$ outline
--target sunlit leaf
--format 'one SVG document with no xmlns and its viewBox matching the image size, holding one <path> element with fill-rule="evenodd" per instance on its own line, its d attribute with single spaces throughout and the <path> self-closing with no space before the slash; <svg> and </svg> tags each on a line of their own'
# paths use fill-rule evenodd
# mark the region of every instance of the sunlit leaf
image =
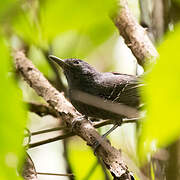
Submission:
<svg viewBox="0 0 180 180">
<path fill-rule="evenodd" d="M 92 26 L 93 24 L 98 22 L 100 23 L 106 19 L 108 15 L 108 14 L 113 7 L 114 5 L 114 1 L 104 0 L 97 0 L 99 1 L 91 0 L 84 1 L 82 0 L 61 0 L 63 1 L 54 0 L 53 3 L 49 0 L 45 0 L 47 1 L 41 1 L 40 17 L 44 33 L 45 36 L 50 38 L 57 34 L 59 34 L 59 32 L 63 32 L 68 29 L 76 30 L 77 29 L 83 31 L 88 27 Z"/>
<path fill-rule="evenodd" d="M 42 39 L 41 27 L 39 26 L 38 11 L 38 1 L 26 1 L 22 3 L 21 8 L 22 9 L 18 9 L 16 18 L 14 18 L 13 25 L 13 29 L 16 34 L 25 42 L 28 44 L 31 44 L 42 45 L 42 47 L 47 47 L 47 43 Z"/>
<path fill-rule="evenodd" d="M 85 36 L 86 42 L 82 40 L 83 44 L 79 46 L 88 47 L 85 49 L 90 49 L 89 52 L 96 46 L 100 44 L 106 40 L 114 33 L 115 29 L 113 24 L 108 16 L 111 11 L 115 8 L 116 2 L 115 0 L 97 0 L 99 1 L 91 0 L 84 1 L 82 0 L 54 0 L 53 3 L 49 0 L 45 0 L 38 3 L 25 3 L 20 14 L 16 20 L 13 26 L 16 32 L 23 40 L 29 44 L 34 44 L 43 48 L 48 48 L 49 43 L 53 41 L 56 37 L 66 32 L 72 31 L 77 33 L 79 37 L 76 42 L 77 45 Z M 78 55 L 88 53 L 88 51 L 81 51 L 77 50 L 79 51 Z M 87 45 L 90 44 L 90 46 Z"/>
<path fill-rule="evenodd" d="M 50 78 L 54 78 L 54 73 L 50 67 L 49 62 L 48 64 L 48 59 L 46 59 L 46 58 L 41 50 L 41 49 L 38 48 L 34 46 L 31 46 L 29 50 L 28 57 L 31 59 L 33 63 L 45 76 Z"/>
<path fill-rule="evenodd" d="M 169 33 L 159 49 L 160 57 L 156 64 L 151 73 L 146 76 L 145 79 L 147 85 L 142 91 L 142 95 L 144 99 L 147 104 L 147 112 L 146 117 L 142 125 L 139 144 L 139 153 L 142 159 L 144 159 L 148 152 L 156 151 L 156 147 L 163 147 L 169 144 L 177 139 L 180 135 L 180 119 L 179 115 L 180 107 L 180 58 L 179 47 L 178 45 L 180 41 L 180 25 L 178 25 L 173 33 Z"/>
<path fill-rule="evenodd" d="M 97 158 L 91 154 L 94 152 L 88 147 L 86 146 L 84 142 L 83 143 L 78 139 L 77 138 L 75 142 L 74 140 L 68 142 L 70 143 L 67 145 L 69 146 L 68 150 L 68 154 L 69 160 L 72 166 L 72 169 L 76 177 L 76 179 L 86 179 L 89 174 L 90 176 L 90 178 L 88 179 L 95 180 L 100 179 L 104 179 L 102 169 L 100 165 L 96 165 L 97 161 Z M 77 165 L 78 163 L 78 167 Z M 111 175 L 110 176 L 111 178 Z"/>
<path fill-rule="evenodd" d="M 3 15 L 4 17 L 5 12 L 8 16 L 7 12 L 8 14 L 7 10 L 13 8 L 13 7 L 17 1 L 18 0 L 2 0 L 4 1 L 0 3 L 0 19 Z"/>
<path fill-rule="evenodd" d="M 84 58 L 93 51 L 96 47 L 104 42 L 112 35 L 114 28 L 108 18 L 108 20 L 106 23 L 96 24 L 93 25 L 89 28 L 83 30 L 85 31 L 68 31 L 62 34 L 57 38 L 53 41 L 52 45 L 53 52 L 58 56 L 62 58 L 73 57 Z"/>
<path fill-rule="evenodd" d="M 0 82 L 1 86 L 0 91 L 1 96 L 0 111 L 0 179 L 5 180 L 12 180 L 21 179 L 17 172 L 17 167 L 21 164 L 24 153 L 23 149 L 22 144 L 24 129 L 26 122 L 26 116 L 23 104 L 22 105 L 21 93 L 15 84 L 13 80 L 13 76 L 9 73 L 10 63 L 10 53 L 6 46 L 5 40 L 0 36 L 0 45 L 1 53 L 0 57 L 1 61 L 0 68 Z"/>
</svg>

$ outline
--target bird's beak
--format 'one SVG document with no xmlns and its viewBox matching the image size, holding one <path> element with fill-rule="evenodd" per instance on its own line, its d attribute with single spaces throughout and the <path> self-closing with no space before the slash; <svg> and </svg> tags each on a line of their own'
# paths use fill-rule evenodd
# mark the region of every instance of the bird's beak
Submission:
<svg viewBox="0 0 180 180">
<path fill-rule="evenodd" d="M 55 62 L 60 66 L 61 66 L 62 69 L 65 69 L 70 68 L 70 65 L 68 64 L 63 60 L 55 56 L 51 55 L 47 56 L 49 57 L 49 59 L 54 61 Z"/>
</svg>

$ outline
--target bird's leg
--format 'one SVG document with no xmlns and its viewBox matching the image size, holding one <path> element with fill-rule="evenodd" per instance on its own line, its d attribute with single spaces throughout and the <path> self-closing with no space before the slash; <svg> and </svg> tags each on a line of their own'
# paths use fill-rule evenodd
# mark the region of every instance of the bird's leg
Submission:
<svg viewBox="0 0 180 180">
<path fill-rule="evenodd" d="M 122 124 L 116 123 L 115 123 L 112 128 L 111 128 L 104 134 L 102 136 L 104 139 L 106 137 L 118 127 Z"/>
<path fill-rule="evenodd" d="M 113 127 L 110 128 L 106 133 L 102 135 L 103 140 L 104 139 L 112 132 L 118 127 L 121 126 L 122 122 L 122 119 L 121 121 L 116 121 L 113 126 Z M 95 142 L 94 146 L 93 144 L 94 152 L 96 152 L 96 149 L 99 147 L 100 143 L 99 142 Z"/>
</svg>

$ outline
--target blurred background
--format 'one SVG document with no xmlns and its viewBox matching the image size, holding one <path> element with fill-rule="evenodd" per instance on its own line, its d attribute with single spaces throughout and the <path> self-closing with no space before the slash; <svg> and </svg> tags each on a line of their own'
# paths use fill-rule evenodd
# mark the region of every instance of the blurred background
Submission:
<svg viewBox="0 0 180 180">
<path fill-rule="evenodd" d="M 78 58 L 83 60 L 94 66 L 98 70 L 102 72 L 117 72 L 135 75 L 141 75 L 145 72 L 142 67 L 138 65 L 136 60 L 131 51 L 124 42 L 111 18 L 118 9 L 118 0 L 72 0 L 4 0 L 0 5 L 0 50 L 1 48 L 0 77 L 1 88 L 0 92 L 2 100 L 0 104 L 0 142 L 2 149 L 0 149 L 0 179 L 19 179 L 15 170 L 23 160 L 23 150 L 22 145 L 24 129 L 26 127 L 32 132 L 57 127 L 62 125 L 62 120 L 49 115 L 41 116 L 29 111 L 22 102 L 30 103 L 40 103 L 45 104 L 45 101 L 35 93 L 19 75 L 12 64 L 12 55 L 15 50 L 23 49 L 28 57 L 33 63 L 58 90 L 64 93 L 67 98 L 67 82 L 61 70 L 48 60 L 48 55 L 52 54 L 62 58 Z M 159 51 L 160 57 L 150 73 L 144 77 L 144 81 L 149 85 L 142 90 L 142 99 L 147 103 L 146 108 L 146 117 L 138 125 L 134 124 L 129 124 L 123 125 L 117 129 L 108 137 L 113 145 L 117 148 L 122 150 L 128 166 L 137 179 L 180 179 L 179 169 L 180 165 L 179 154 L 179 145 L 180 123 L 179 113 L 180 101 L 179 91 L 180 87 L 180 58 L 178 45 L 180 41 L 180 29 L 178 22 L 180 19 L 180 1 L 176 0 L 128 0 L 128 6 L 136 19 L 146 30 L 149 37 Z M 75 179 L 93 180 L 98 179 L 112 179 L 111 175 L 105 169 L 101 162 L 97 159 L 92 150 L 83 140 L 76 136 L 26 150 L 33 160 L 37 172 L 56 173 L 73 173 L 76 177 L 64 177 L 45 175 L 38 175 L 38 179 L 42 180 Z M 31 137 L 31 143 L 33 143 L 61 135 L 64 132 L 56 131 Z M 106 126 L 97 130 L 102 134 L 108 130 L 111 126 Z"/>
</svg>

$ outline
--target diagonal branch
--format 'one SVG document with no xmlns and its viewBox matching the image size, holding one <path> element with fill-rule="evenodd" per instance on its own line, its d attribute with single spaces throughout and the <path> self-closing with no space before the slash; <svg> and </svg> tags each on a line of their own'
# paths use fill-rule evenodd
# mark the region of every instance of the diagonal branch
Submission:
<svg viewBox="0 0 180 180">
<path fill-rule="evenodd" d="M 43 97 L 49 105 L 57 111 L 62 117 L 62 118 L 66 123 L 68 127 L 72 127 L 73 132 L 85 140 L 89 146 L 93 147 L 94 144 L 98 142 L 100 145 L 96 151 L 97 156 L 101 158 L 115 179 L 131 180 L 131 176 L 127 166 L 122 159 L 121 152 L 110 145 L 110 143 L 101 137 L 90 122 L 86 119 L 82 117 L 82 115 L 75 110 L 71 103 L 66 100 L 62 93 L 59 93 L 47 80 L 42 73 L 37 70 L 34 66 L 31 61 L 26 58 L 23 52 L 19 51 L 15 53 L 15 61 L 17 70 L 21 73 L 27 83 L 35 90 L 38 95 Z"/>
<path fill-rule="evenodd" d="M 129 47 L 136 58 L 139 64 L 145 67 L 145 64 L 148 64 L 152 62 L 157 58 L 158 54 L 154 46 L 150 40 L 145 29 L 138 24 L 138 23 L 130 11 L 128 7 L 128 5 L 127 0 L 120 0 L 119 4 L 120 8 L 115 17 L 113 17 L 114 24 L 115 24 L 119 31 L 119 32 L 124 39 L 127 46 Z"/>
</svg>

